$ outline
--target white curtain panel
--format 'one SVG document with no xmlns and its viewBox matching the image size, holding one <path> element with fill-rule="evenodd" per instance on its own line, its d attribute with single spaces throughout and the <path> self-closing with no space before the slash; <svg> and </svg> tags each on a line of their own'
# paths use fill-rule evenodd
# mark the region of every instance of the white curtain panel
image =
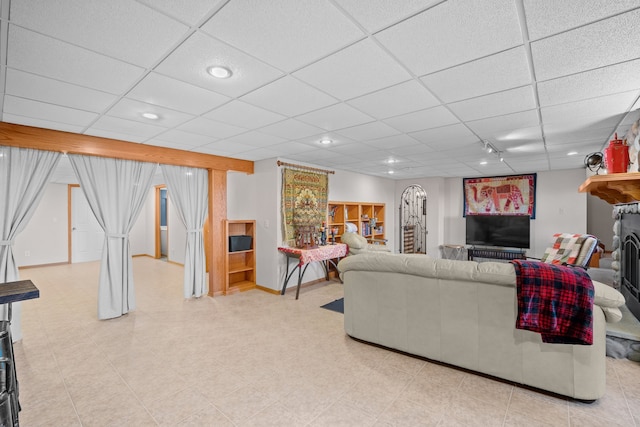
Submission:
<svg viewBox="0 0 640 427">
<path fill-rule="evenodd" d="M 130 251 L 129 234 L 142 208 L 149 191 L 154 174 L 158 164 L 152 163 L 79 155 L 68 155 L 81 187 L 98 222 L 105 231 L 105 235 L 100 272 L 98 298 L 98 319 L 108 319 L 118 317 L 135 309 L 135 292 L 133 278 L 132 259 Z"/>
<path fill-rule="evenodd" d="M 15 261 L 12 249 L 12 245 L 16 237 L 25 227 L 31 218 L 43 195 L 45 187 L 62 154 L 54 152 L 13 147 L 0 147 L 0 200 L 2 204 L 0 208 L 0 284 L 19 280 L 19 273 Z M 19 303 L 13 305 L 13 318 L 12 331 L 14 340 L 18 340 L 21 336 L 19 315 L 20 311 Z M 6 304 L 1 307 L 1 317 L 5 318 Z"/>
<path fill-rule="evenodd" d="M 207 214 L 208 202 L 208 171 L 204 169 L 192 168 L 179 166 L 161 165 L 168 191 L 169 198 L 176 207 L 179 216 L 186 228 L 187 232 L 184 273 L 184 298 L 199 297 L 207 293 L 206 272 L 206 263 L 204 247 L 203 228 Z"/>
</svg>

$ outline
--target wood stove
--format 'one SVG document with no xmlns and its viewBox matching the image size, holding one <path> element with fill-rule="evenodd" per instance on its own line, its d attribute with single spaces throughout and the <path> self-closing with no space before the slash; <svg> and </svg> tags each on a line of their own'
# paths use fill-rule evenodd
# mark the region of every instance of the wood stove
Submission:
<svg viewBox="0 0 640 427">
<path fill-rule="evenodd" d="M 626 305 L 636 318 L 640 319 L 640 204 L 636 203 L 629 204 L 619 204 L 614 207 L 614 215 L 616 219 L 614 227 L 614 248 L 612 268 L 614 269 L 616 285 L 624 296 L 626 301 Z"/>
</svg>

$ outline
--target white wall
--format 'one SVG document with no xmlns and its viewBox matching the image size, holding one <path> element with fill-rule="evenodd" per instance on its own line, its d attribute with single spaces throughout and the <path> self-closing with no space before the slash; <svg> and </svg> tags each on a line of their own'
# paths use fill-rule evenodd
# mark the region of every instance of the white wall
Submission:
<svg viewBox="0 0 640 427">
<path fill-rule="evenodd" d="M 64 184 L 48 184 L 44 194 L 32 218 L 25 228 L 16 238 L 13 248 L 14 257 L 18 266 L 27 266 L 67 262 L 68 254 L 68 186 Z"/>
<path fill-rule="evenodd" d="M 462 178 L 431 178 L 397 181 L 337 170 L 329 179 L 329 200 L 385 203 L 385 233 L 392 251 L 396 251 L 398 235 L 398 200 L 408 184 L 420 184 L 427 192 L 427 250 L 429 255 L 439 257 L 441 244 L 465 244 L 465 221 L 462 215 Z M 281 223 L 281 170 L 274 159 L 255 162 L 253 175 L 230 173 L 227 180 L 228 188 L 227 210 L 229 219 L 256 219 L 257 284 L 277 291 L 281 288 L 285 270 L 285 257 L 276 250 L 283 242 Z M 583 169 L 565 171 L 539 172 L 537 176 L 537 204 L 536 220 L 532 221 L 532 247 L 527 254 L 540 257 L 550 242 L 554 232 L 570 232 L 581 233 L 587 231 L 587 196 L 577 190 L 586 177 Z M 67 185 L 53 184 L 47 186 L 45 194 L 32 220 L 16 240 L 14 248 L 17 264 L 21 266 L 67 262 Z M 131 234 L 132 253 L 154 256 L 155 195 L 152 187 L 140 217 Z M 169 198 L 169 260 L 184 264 L 186 232 Z M 323 270 L 318 266 L 312 266 L 306 273 L 304 282 L 323 277 Z M 31 257 L 24 257 L 25 251 L 30 251 Z"/>
<path fill-rule="evenodd" d="M 531 247 L 527 252 L 528 256 L 540 257 L 551 242 L 553 234 L 559 232 L 584 233 L 587 229 L 586 218 L 586 194 L 578 192 L 578 188 L 583 182 L 585 178 L 583 169 L 568 170 L 537 173 L 536 206 L 536 219 L 531 221 Z M 427 240 L 428 256 L 441 257 L 439 247 L 444 244 L 465 245 L 465 220 L 463 216 L 463 195 L 462 178 L 427 178 L 426 179 L 397 181 L 395 199 L 399 200 L 404 189 L 411 184 L 420 184 L 427 192 L 427 220 L 428 232 Z"/>
<path fill-rule="evenodd" d="M 253 175 L 228 174 L 228 219 L 255 219 L 257 226 L 256 234 L 257 274 L 257 283 L 261 286 L 276 290 L 281 289 L 286 269 L 286 258 L 277 251 L 277 247 L 282 245 L 284 240 L 282 228 L 281 205 L 282 169 L 276 165 L 277 158 L 255 162 Z M 386 203 L 385 224 L 391 224 L 395 222 L 396 213 L 393 207 L 394 193 L 394 181 L 383 178 L 379 178 L 337 170 L 335 174 L 329 175 L 329 200 L 344 201 Z M 313 264 L 307 270 L 304 277 L 305 283 L 325 276 L 321 265 Z M 385 234 L 393 248 L 394 230 L 387 225 Z M 295 285 L 293 280 L 289 283 L 290 287 Z M 251 198 L 253 203 L 247 203 Z"/>
</svg>

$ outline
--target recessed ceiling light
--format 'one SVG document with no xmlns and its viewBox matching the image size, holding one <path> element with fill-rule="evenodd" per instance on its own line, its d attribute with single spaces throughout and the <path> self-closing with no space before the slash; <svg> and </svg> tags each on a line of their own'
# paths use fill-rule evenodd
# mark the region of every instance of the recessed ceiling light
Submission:
<svg viewBox="0 0 640 427">
<path fill-rule="evenodd" d="M 569 156 L 577 155 L 579 153 L 576 151 L 571 151 L 566 154 Z"/>
<path fill-rule="evenodd" d="M 320 140 L 320 143 L 324 145 L 327 145 L 332 143 L 333 142 L 332 140 L 327 138 L 324 138 Z"/>
<path fill-rule="evenodd" d="M 481 160 L 480 165 L 485 165 L 489 162 L 485 161 L 482 161 Z"/>
<path fill-rule="evenodd" d="M 214 77 L 221 79 L 225 79 L 230 77 L 232 74 L 231 70 L 225 67 L 221 66 L 212 66 L 207 69 L 208 73 Z"/>
<path fill-rule="evenodd" d="M 388 164 L 392 164 L 397 162 L 397 160 L 393 159 L 388 159 L 387 162 Z"/>
<path fill-rule="evenodd" d="M 392 170 L 390 170 L 386 173 L 390 174 L 394 174 L 394 171 Z"/>
<path fill-rule="evenodd" d="M 155 120 L 159 119 L 159 115 L 154 113 L 149 112 L 141 114 L 143 117 L 151 120 Z"/>
</svg>

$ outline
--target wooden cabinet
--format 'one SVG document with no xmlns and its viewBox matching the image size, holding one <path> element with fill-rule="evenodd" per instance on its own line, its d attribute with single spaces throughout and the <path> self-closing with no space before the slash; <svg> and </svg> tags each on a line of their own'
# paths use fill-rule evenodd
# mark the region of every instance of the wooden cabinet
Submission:
<svg viewBox="0 0 640 427">
<path fill-rule="evenodd" d="M 226 295 L 255 288 L 256 275 L 255 234 L 256 225 L 254 220 L 225 220 L 226 238 L 226 280 L 224 293 Z M 231 247 L 230 239 L 234 239 L 233 246 L 239 241 L 241 247 Z M 246 237 L 237 237 L 239 236 L 248 236 Z"/>
<path fill-rule="evenodd" d="M 350 227 L 355 227 L 357 233 L 363 236 L 373 243 L 379 243 L 384 244 L 385 237 L 385 204 L 380 203 L 340 202 L 334 202 L 330 201 L 328 204 L 328 218 L 327 223 L 330 228 L 337 228 L 336 241 L 340 242 L 340 236 L 349 229 L 349 224 L 354 224 Z"/>
</svg>

